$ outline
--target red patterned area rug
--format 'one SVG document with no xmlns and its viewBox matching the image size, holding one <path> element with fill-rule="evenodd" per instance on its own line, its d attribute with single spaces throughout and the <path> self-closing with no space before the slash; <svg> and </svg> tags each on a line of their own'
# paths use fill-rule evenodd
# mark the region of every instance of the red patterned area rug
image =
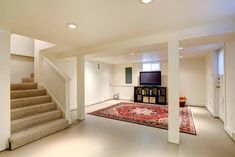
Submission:
<svg viewBox="0 0 235 157">
<path fill-rule="evenodd" d="M 129 103 L 123 102 L 92 112 L 87 114 L 108 118 L 123 121 L 135 123 L 148 126 L 165 129 L 168 129 L 168 107 L 166 106 L 155 105 L 138 103 Z M 180 108 L 180 132 L 185 133 L 196 135 L 196 131 L 191 111 L 191 109 L 186 107 L 187 108 Z"/>
</svg>

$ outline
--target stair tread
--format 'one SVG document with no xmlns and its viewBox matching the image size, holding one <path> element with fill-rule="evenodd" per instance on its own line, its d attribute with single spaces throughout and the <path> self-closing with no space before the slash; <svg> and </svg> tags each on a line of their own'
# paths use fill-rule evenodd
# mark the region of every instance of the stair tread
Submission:
<svg viewBox="0 0 235 157">
<path fill-rule="evenodd" d="M 47 136 L 62 130 L 68 127 L 69 125 L 67 120 L 63 118 L 59 119 L 49 122 L 33 127 L 26 130 L 21 131 L 16 133 L 13 133 L 9 139 L 10 144 L 11 142 L 12 149 L 22 146 L 29 143 Z"/>
<path fill-rule="evenodd" d="M 22 83 L 34 83 L 34 78 L 22 78 Z"/>
<path fill-rule="evenodd" d="M 36 118 L 39 117 L 37 118 L 44 117 L 46 115 L 48 115 L 56 113 L 61 112 L 61 111 L 57 109 L 52 111 L 47 112 L 34 115 L 25 117 L 23 118 L 17 119 L 12 121 L 12 124 L 24 121 Z"/>
<path fill-rule="evenodd" d="M 62 112 L 62 111 L 57 109 L 55 110 L 43 113 L 39 113 L 35 115 L 30 115 L 19 119 L 13 120 L 11 122 L 11 133 L 14 133 L 31 128 L 54 120 L 59 119 L 63 117 Z"/>
<path fill-rule="evenodd" d="M 34 85 L 38 83 L 35 82 L 31 82 L 33 83 L 13 83 L 10 85 Z"/>
<path fill-rule="evenodd" d="M 44 91 L 46 89 L 28 89 L 24 90 L 19 90 L 11 91 L 11 93 L 18 93 L 23 92 L 27 92 L 40 91 Z"/>
<path fill-rule="evenodd" d="M 45 112 L 53 111 L 57 109 L 56 105 L 57 104 L 53 102 L 49 102 L 47 103 L 43 103 L 35 105 L 21 107 L 13 109 L 11 109 L 11 121 L 19 119 L 30 116 L 36 115 L 42 113 L 47 113 Z"/>
<path fill-rule="evenodd" d="M 31 77 L 24 77 L 21 79 L 31 79 Z"/>
<path fill-rule="evenodd" d="M 58 123 L 63 121 L 66 122 L 64 121 L 68 122 L 69 121 L 64 118 L 61 118 L 59 119 L 45 123 L 42 124 L 28 129 L 26 130 L 20 131 L 16 133 L 13 133 L 10 138 L 12 139 L 13 138 L 18 136 L 18 137 L 26 133 L 28 133 L 33 130 L 35 130 L 35 131 L 39 128 L 40 128 L 53 124 Z"/>
<path fill-rule="evenodd" d="M 11 101 L 23 100 L 27 99 L 26 100 L 35 98 L 46 97 L 51 96 L 49 94 L 45 94 L 47 95 L 35 96 L 30 97 L 20 98 L 12 99 Z"/>
<path fill-rule="evenodd" d="M 28 97 L 32 97 L 46 95 L 47 93 L 46 94 L 46 89 L 28 89 L 26 90 L 21 90 L 11 91 L 11 99 L 15 99 Z"/>
<path fill-rule="evenodd" d="M 54 104 L 56 103 L 50 102 L 48 103 L 37 104 L 35 105 L 29 106 L 21 107 L 13 109 L 10 110 L 13 111 L 17 111 L 27 109 L 35 108 L 36 107 L 49 105 Z"/>
<path fill-rule="evenodd" d="M 30 76 L 32 78 L 34 78 L 34 73 L 31 73 Z"/>
<path fill-rule="evenodd" d="M 47 103 L 51 102 L 51 96 L 48 94 L 44 95 L 41 95 L 37 96 L 27 97 L 19 98 L 11 99 L 11 109 L 13 109 L 29 106 L 33 106 L 39 104 Z"/>
<path fill-rule="evenodd" d="M 38 85 L 38 84 L 34 82 L 29 82 L 31 83 L 17 83 L 11 84 L 10 88 L 11 86 L 10 90 L 11 88 L 11 91 L 25 90 L 30 89 L 37 89 Z"/>
</svg>

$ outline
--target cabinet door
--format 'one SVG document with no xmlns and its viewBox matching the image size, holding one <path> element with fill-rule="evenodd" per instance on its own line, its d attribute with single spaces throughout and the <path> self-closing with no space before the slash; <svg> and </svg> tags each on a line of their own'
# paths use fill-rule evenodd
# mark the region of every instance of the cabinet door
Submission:
<svg viewBox="0 0 235 157">
<path fill-rule="evenodd" d="M 140 87 L 135 87 L 134 90 L 134 101 L 137 102 L 142 102 L 143 100 L 142 92 L 142 88 Z"/>
<path fill-rule="evenodd" d="M 166 104 L 166 98 L 167 100 L 166 93 L 166 88 L 160 87 L 159 87 L 157 91 L 158 91 L 158 97 L 157 95 L 158 99 L 159 100 L 157 100 L 159 104 Z"/>
</svg>

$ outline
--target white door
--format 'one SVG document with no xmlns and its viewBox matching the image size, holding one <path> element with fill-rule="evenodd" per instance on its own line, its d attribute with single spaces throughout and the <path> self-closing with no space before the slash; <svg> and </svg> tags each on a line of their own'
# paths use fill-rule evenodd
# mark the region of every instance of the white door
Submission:
<svg viewBox="0 0 235 157">
<path fill-rule="evenodd" d="M 225 84 L 224 79 L 225 81 L 224 76 L 224 52 L 222 49 L 218 54 L 218 84 L 217 86 L 218 90 L 219 106 L 219 117 L 223 122 L 225 119 Z"/>
<path fill-rule="evenodd" d="M 224 88 L 225 90 L 224 85 L 224 77 L 223 75 L 219 75 L 218 78 L 218 86 L 219 102 L 219 117 L 223 122 L 225 119 L 225 95 Z"/>
</svg>

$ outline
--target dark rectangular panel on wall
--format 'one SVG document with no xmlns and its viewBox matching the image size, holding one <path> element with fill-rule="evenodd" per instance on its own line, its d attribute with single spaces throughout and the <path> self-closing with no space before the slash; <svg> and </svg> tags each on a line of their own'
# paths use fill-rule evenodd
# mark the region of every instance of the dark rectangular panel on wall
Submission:
<svg viewBox="0 0 235 157">
<path fill-rule="evenodd" d="M 125 74 L 126 84 L 132 84 L 132 67 L 126 67 L 125 70 Z"/>
</svg>

